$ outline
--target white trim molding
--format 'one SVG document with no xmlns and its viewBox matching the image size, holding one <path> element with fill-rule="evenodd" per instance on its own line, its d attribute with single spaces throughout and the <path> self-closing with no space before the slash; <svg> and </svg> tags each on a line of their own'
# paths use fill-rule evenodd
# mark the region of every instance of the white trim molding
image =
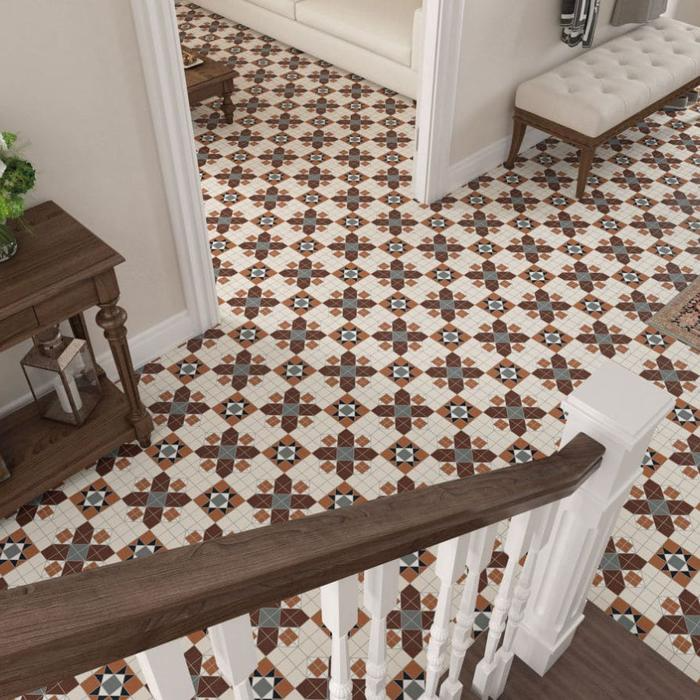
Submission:
<svg viewBox="0 0 700 700">
<path fill-rule="evenodd" d="M 461 49 L 465 0 L 425 0 L 423 7 L 423 27 L 422 64 L 419 74 L 418 100 L 416 119 L 416 147 L 414 157 L 414 169 L 413 188 L 414 196 L 419 202 L 430 203 L 438 200 L 452 190 L 450 176 L 450 154 L 456 102 L 458 70 Z"/>
<path fill-rule="evenodd" d="M 130 0 L 156 139 L 185 300 L 194 333 L 189 331 L 190 335 L 201 333 L 219 322 L 217 298 L 208 241 L 189 105 L 184 75 L 174 4 L 171 0 Z"/>
<path fill-rule="evenodd" d="M 447 178 L 447 192 L 453 192 L 472 180 L 489 171 L 502 165 L 506 159 L 511 143 L 511 137 L 508 136 L 484 147 L 478 151 L 449 166 Z M 521 151 L 522 152 L 534 146 L 541 141 L 549 137 L 549 135 L 537 129 L 530 128 L 525 137 Z"/>
</svg>

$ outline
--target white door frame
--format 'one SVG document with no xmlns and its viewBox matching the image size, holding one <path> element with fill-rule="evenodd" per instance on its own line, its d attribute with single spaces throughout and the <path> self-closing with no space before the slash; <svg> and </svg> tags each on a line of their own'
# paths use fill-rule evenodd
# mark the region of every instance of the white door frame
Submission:
<svg viewBox="0 0 700 700">
<path fill-rule="evenodd" d="M 131 0 L 131 5 L 149 102 L 182 283 L 185 302 L 194 325 L 193 334 L 201 333 L 219 323 L 218 303 L 209 247 L 190 111 L 181 56 L 179 36 L 173 0 Z"/>
<path fill-rule="evenodd" d="M 186 305 L 194 324 L 193 334 L 201 333 L 219 323 L 218 303 L 211 261 L 195 147 L 180 47 L 179 34 L 173 0 L 130 0 L 153 123 Z M 424 31 L 418 105 L 413 188 L 415 199 L 426 203 L 435 202 L 450 191 L 449 173 L 451 141 L 461 44 L 462 22 L 465 0 L 424 0 Z"/>
<path fill-rule="evenodd" d="M 422 56 L 416 118 L 416 146 L 414 157 L 413 192 L 416 199 L 423 203 L 435 202 L 450 192 L 452 185 L 450 173 L 451 147 L 461 51 L 464 8 L 466 0 L 424 0 L 423 7 L 424 26 Z"/>
</svg>

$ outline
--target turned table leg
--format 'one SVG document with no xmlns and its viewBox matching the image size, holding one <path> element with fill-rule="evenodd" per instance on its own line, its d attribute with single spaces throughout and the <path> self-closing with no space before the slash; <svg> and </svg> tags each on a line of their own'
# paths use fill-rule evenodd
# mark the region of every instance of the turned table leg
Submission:
<svg viewBox="0 0 700 700">
<path fill-rule="evenodd" d="M 226 118 L 227 123 L 232 124 L 234 116 L 234 107 L 231 96 L 233 92 L 233 79 L 230 79 L 223 82 L 222 91 L 222 108 Z"/>
<path fill-rule="evenodd" d="M 130 411 L 128 417 L 134 427 L 137 439 L 142 447 L 150 445 L 150 437 L 153 427 L 152 419 L 140 399 L 135 373 L 127 341 L 127 332 L 125 326 L 127 315 L 126 311 L 117 305 L 116 299 L 111 302 L 101 304 L 96 317 L 97 324 L 104 330 L 104 334 L 109 344 L 119 375 L 124 393 L 127 399 Z"/>
</svg>

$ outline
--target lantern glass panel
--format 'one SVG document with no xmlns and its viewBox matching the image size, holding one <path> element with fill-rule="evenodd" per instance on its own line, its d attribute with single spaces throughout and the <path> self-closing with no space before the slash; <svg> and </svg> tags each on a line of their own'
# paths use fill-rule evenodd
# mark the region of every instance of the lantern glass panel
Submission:
<svg viewBox="0 0 700 700">
<path fill-rule="evenodd" d="M 88 344 L 84 340 L 61 337 L 59 341 L 48 347 L 40 343 L 29 352 L 22 361 L 24 371 L 41 415 L 46 418 L 74 425 L 80 425 L 85 421 L 100 399 L 101 389 Z"/>
</svg>

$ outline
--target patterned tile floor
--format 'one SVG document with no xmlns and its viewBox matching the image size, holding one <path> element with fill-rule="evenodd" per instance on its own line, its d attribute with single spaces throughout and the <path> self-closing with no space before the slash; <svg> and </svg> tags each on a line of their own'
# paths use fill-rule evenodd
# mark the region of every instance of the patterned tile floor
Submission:
<svg viewBox="0 0 700 700">
<path fill-rule="evenodd" d="M 649 317 L 694 278 L 700 252 L 698 111 L 656 114 L 601 149 L 586 199 L 571 200 L 576 158 L 571 148 L 552 139 L 526 154 L 513 173 L 499 167 L 432 207 L 419 206 L 409 196 L 413 104 L 360 79 L 190 5 L 178 6 L 184 43 L 237 66 L 235 123 L 227 126 L 213 100 L 192 111 L 223 319 L 222 325 L 142 369 L 142 389 L 158 425 L 151 449 L 126 445 L 0 524 L 0 588 L 73 573 L 107 562 L 152 554 L 157 550 L 287 519 L 551 453 L 561 432 L 559 401 L 606 356 L 660 385 L 676 396 L 676 406 L 654 438 L 592 587 L 591 600 L 694 679 L 700 678 L 700 600 L 698 510 L 700 451 L 699 357 L 689 347 L 648 327 Z M 319 623 L 317 594 L 312 592 L 254 615 L 261 660 L 253 681 L 257 698 L 325 696 L 329 641 Z M 392 680 L 389 697 L 415 698 L 421 687 L 426 635 L 436 601 L 431 552 L 425 550 L 403 560 L 401 605 L 389 617 Z M 135 659 L 128 659 L 24 697 L 149 698 Z M 233 697 L 216 670 L 205 635 L 196 634 L 186 655 L 201 697 Z M 479 603 L 483 627 L 505 557 L 497 547 Z M 353 673 L 361 680 L 367 629 L 364 623 L 352 639 Z"/>
</svg>

